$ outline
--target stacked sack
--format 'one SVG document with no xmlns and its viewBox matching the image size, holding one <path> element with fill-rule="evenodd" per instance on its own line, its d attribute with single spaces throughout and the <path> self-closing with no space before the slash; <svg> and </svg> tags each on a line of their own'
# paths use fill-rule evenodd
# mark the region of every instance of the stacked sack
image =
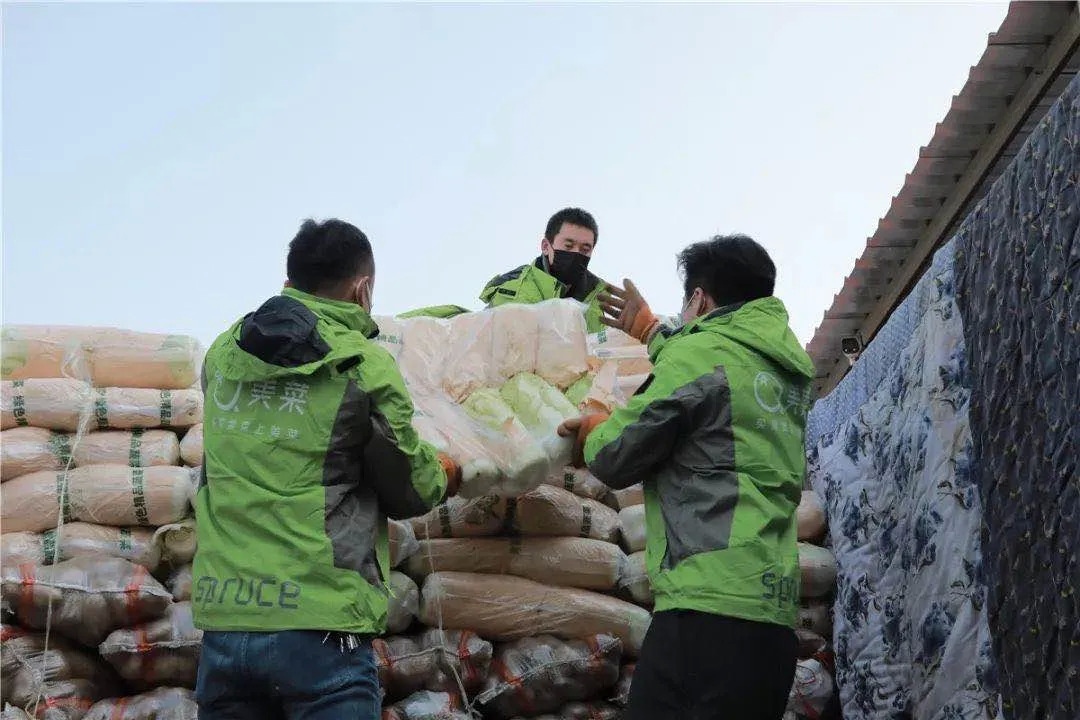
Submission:
<svg viewBox="0 0 1080 720">
<path fill-rule="evenodd" d="M 407 523 L 417 543 L 394 573 L 406 596 L 419 595 L 416 621 L 408 630 L 374 642 L 384 693 L 384 720 L 462 720 L 479 715 L 494 720 L 537 718 L 618 718 L 619 681 L 639 651 L 650 621 L 649 610 L 633 602 L 629 589 L 632 567 L 621 544 L 619 508 L 642 502 L 640 488 L 615 494 L 585 471 L 566 468 L 569 447 L 555 438 L 555 426 L 585 408 L 610 409 L 626 397 L 618 379 L 641 367 L 621 369 L 615 360 L 596 356 L 597 336 L 586 336 L 580 305 L 568 300 L 529 305 L 512 305 L 448 319 L 379 320 L 384 345 L 396 356 L 417 408 L 417 432 L 463 464 L 462 495 Z M 487 464 L 489 476 L 475 469 Z"/>
<path fill-rule="evenodd" d="M 4 624 L 0 628 L 0 701 L 12 715 L 23 710 L 31 717 L 63 719 L 100 718 L 135 720 L 154 717 L 195 718 L 193 694 L 201 634 L 193 627 L 189 597 L 194 538 L 190 503 L 197 479 L 193 468 L 181 465 L 181 450 L 202 418 L 203 395 L 196 387 L 202 354 L 196 341 L 185 336 L 144 334 L 104 328 L 14 326 L 3 328 L 3 378 L 0 382 L 0 508 L 0 578 Z"/>
</svg>

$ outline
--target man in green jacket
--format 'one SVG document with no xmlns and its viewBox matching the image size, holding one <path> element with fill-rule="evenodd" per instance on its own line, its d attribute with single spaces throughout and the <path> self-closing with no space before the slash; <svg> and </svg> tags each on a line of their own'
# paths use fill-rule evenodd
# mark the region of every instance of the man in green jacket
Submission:
<svg viewBox="0 0 1080 720">
<path fill-rule="evenodd" d="M 412 426 L 413 406 L 392 356 L 370 340 L 379 332 L 370 315 L 375 268 L 370 242 L 358 228 L 337 219 L 319 223 L 307 220 L 289 246 L 286 289 L 234 324 L 213 343 L 204 362 L 204 459 L 196 503 L 198 550 L 194 561 L 192 602 L 195 624 L 205 630 L 196 690 L 201 720 L 283 717 L 322 720 L 345 717 L 378 720 L 380 688 L 369 638 L 384 631 L 388 605 L 388 549 L 386 517 L 405 518 L 422 514 L 454 492 L 461 475 L 455 464 L 419 439 Z"/>
<path fill-rule="evenodd" d="M 655 370 L 628 405 L 609 416 L 590 416 L 565 423 L 559 434 L 577 435 L 579 458 L 598 479 L 617 489 L 643 481 L 646 499 L 647 569 L 655 596 L 655 615 L 633 678 L 627 720 L 708 719 L 779 720 L 784 713 L 796 662 L 795 624 L 800 593 L 795 513 L 803 485 L 805 465 L 803 439 L 813 365 L 789 328 L 786 309 L 773 294 L 775 267 L 765 250 L 747 236 L 719 236 L 683 250 L 678 260 L 685 277 L 683 327 L 664 331 L 632 283 L 604 295 L 605 321 L 648 343 Z"/>
<path fill-rule="evenodd" d="M 541 254 L 534 262 L 493 278 L 480 294 L 480 300 L 490 307 L 511 303 L 531 304 L 558 298 L 572 298 L 586 304 L 585 316 L 588 332 L 598 332 L 601 328 L 601 312 L 599 297 L 606 285 L 587 269 L 598 239 L 598 225 L 591 214 L 579 208 L 566 208 L 554 214 L 548 222 L 541 244 Z"/>
</svg>

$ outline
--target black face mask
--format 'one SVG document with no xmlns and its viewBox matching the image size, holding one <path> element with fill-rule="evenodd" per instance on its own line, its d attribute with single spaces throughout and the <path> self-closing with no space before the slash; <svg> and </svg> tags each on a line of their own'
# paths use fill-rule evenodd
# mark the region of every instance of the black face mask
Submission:
<svg viewBox="0 0 1080 720">
<path fill-rule="evenodd" d="M 549 271 L 556 279 L 569 287 L 573 287 L 584 278 L 591 257 L 574 252 L 555 249 L 554 254 L 554 261 L 549 264 Z"/>
</svg>

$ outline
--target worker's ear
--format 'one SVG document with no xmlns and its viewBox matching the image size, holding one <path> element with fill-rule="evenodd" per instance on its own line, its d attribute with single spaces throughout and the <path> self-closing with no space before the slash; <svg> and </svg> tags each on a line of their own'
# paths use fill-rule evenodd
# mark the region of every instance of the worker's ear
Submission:
<svg viewBox="0 0 1080 720">
<path fill-rule="evenodd" d="M 548 260 L 549 264 L 554 262 L 554 249 L 552 245 L 546 237 L 542 237 L 540 249 L 541 249 L 541 254 Z"/>
<path fill-rule="evenodd" d="M 290 280 L 286 279 L 283 286 L 285 288 L 292 288 L 292 284 Z"/>
</svg>

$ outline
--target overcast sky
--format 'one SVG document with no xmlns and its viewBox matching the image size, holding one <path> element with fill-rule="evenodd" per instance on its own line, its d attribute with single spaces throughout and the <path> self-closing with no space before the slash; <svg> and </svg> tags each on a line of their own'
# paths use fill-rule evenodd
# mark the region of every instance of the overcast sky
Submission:
<svg viewBox="0 0 1080 720">
<path fill-rule="evenodd" d="M 205 343 L 281 287 L 286 246 L 303 218 L 336 216 L 355 223 L 372 238 L 378 266 L 375 300 L 377 315 L 443 302 L 479 307 L 477 296 L 488 278 L 534 259 L 547 216 L 564 205 L 579 205 L 596 214 L 601 231 L 592 269 L 606 279 L 634 278 L 657 311 L 678 312 L 681 296 L 673 259 L 679 248 L 717 232 L 748 232 L 768 248 L 780 269 L 777 293 L 788 304 L 795 332 L 806 343 L 939 120 L 1006 13 L 1006 4 L 812 5 L 505 5 L 8 4 L 3 7 L 3 322 L 93 324 L 196 335 Z"/>
</svg>

